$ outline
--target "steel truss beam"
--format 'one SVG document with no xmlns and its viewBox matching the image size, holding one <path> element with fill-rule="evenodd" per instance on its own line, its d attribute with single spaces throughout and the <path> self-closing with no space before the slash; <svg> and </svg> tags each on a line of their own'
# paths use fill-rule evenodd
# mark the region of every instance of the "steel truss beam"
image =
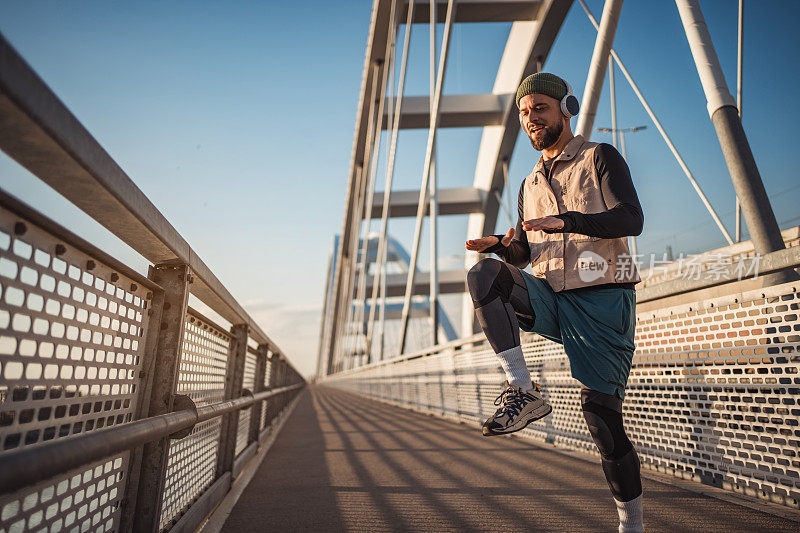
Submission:
<svg viewBox="0 0 800 533">
<path fill-rule="evenodd" d="M 487 197 L 487 191 L 470 187 L 442 189 L 437 190 L 438 210 L 439 215 L 451 215 L 476 213 L 482 211 Z M 389 217 L 410 217 L 416 215 L 419 193 L 418 189 L 408 191 L 393 191 L 390 202 Z M 376 192 L 373 199 L 372 217 L 380 216 L 382 207 L 384 192 Z M 426 216 L 428 213 L 428 206 L 426 206 Z"/>
<path fill-rule="evenodd" d="M 536 20 L 542 5 L 546 3 L 540 0 L 457 0 L 458 7 L 455 14 L 454 23 L 507 22 Z M 416 7 L 413 17 L 413 23 L 430 23 L 430 1 L 415 2 Z M 436 0 L 436 20 L 441 21 L 445 19 L 447 8 L 447 0 Z M 404 21 L 407 16 L 407 2 L 403 8 L 400 15 Z"/>
<path fill-rule="evenodd" d="M 467 95 L 443 95 L 439 107 L 439 128 L 496 126 L 501 124 L 506 110 L 513 101 L 513 94 L 469 94 Z M 426 96 L 404 97 L 402 111 L 399 125 L 400 129 L 428 129 L 430 124 L 430 98 Z M 386 129 L 387 122 L 385 113 L 384 118 L 384 129 Z"/>
<path fill-rule="evenodd" d="M 426 302 L 422 304 L 413 304 L 409 315 L 413 318 L 428 318 L 430 315 L 430 309 Z M 396 320 L 402 318 L 402 304 L 388 304 L 385 313 L 385 320 Z"/>
<path fill-rule="evenodd" d="M 440 294 L 445 294 L 464 293 L 466 289 L 466 277 L 463 270 L 459 269 L 457 270 L 439 271 L 439 290 Z M 404 296 L 406 287 L 407 273 L 387 274 L 387 296 L 391 297 Z M 415 277 L 412 295 L 429 295 L 429 285 L 430 273 L 418 271 Z M 374 281 L 374 276 L 367 276 L 367 286 L 370 290 Z"/>
</svg>

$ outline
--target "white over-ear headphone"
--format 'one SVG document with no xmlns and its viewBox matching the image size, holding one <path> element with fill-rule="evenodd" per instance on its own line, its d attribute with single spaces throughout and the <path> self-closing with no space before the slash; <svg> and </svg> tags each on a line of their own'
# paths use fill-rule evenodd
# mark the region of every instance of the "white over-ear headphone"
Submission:
<svg viewBox="0 0 800 533">
<path fill-rule="evenodd" d="M 563 115 L 568 118 L 576 116 L 579 111 L 579 104 L 578 99 L 574 96 L 571 85 L 564 80 L 567 89 L 567 93 L 560 101 L 560 107 Z"/>
</svg>

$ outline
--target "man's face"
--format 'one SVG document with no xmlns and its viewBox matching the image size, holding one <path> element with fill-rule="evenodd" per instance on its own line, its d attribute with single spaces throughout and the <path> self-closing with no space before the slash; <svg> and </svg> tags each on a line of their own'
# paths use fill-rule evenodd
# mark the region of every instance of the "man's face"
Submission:
<svg viewBox="0 0 800 533">
<path fill-rule="evenodd" d="M 530 94 L 520 99 L 519 106 L 519 114 L 521 126 L 530 139 L 532 146 L 539 151 L 548 148 L 557 142 L 563 131 L 563 115 L 560 108 L 560 102 L 554 98 L 541 94 Z"/>
</svg>

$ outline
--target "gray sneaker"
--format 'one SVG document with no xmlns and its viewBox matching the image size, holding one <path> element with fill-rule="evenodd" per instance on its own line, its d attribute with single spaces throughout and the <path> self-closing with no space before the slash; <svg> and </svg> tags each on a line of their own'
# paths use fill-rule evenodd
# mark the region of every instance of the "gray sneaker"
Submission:
<svg viewBox="0 0 800 533">
<path fill-rule="evenodd" d="M 526 392 L 517 386 L 512 386 L 505 382 L 505 389 L 494 402 L 499 408 L 483 425 L 482 432 L 484 436 L 501 435 L 515 432 L 523 429 L 529 424 L 546 416 L 552 411 L 552 407 L 544 400 L 538 387 Z"/>
</svg>

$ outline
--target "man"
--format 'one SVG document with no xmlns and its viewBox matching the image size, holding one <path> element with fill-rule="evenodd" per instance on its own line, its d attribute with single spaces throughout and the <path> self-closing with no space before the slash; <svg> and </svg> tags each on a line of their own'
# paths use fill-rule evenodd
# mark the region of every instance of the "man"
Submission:
<svg viewBox="0 0 800 533">
<path fill-rule="evenodd" d="M 467 250 L 498 254 L 504 261 L 485 258 L 469 271 L 467 280 L 477 317 L 507 376 L 506 388 L 498 398 L 499 410 L 483 424 L 483 435 L 499 435 L 518 431 L 552 411 L 532 381 L 520 346 L 519 329 L 534 332 L 563 345 L 569 359 L 572 376 L 582 383 L 581 406 L 589 430 L 602 458 L 602 466 L 619 512 L 621 532 L 643 532 L 640 467 L 638 456 L 625 432 L 622 417 L 622 405 L 634 348 L 635 306 L 634 284 L 640 280 L 627 245 L 627 236 L 641 234 L 644 217 L 626 163 L 613 146 L 588 142 L 571 132 L 570 118 L 578 113 L 578 103 L 566 81 L 550 73 L 536 73 L 524 79 L 516 94 L 520 125 L 542 157 L 520 187 L 518 201 L 519 222 L 505 234 L 466 241 Z M 530 262 L 534 276 L 522 271 Z"/>
</svg>

